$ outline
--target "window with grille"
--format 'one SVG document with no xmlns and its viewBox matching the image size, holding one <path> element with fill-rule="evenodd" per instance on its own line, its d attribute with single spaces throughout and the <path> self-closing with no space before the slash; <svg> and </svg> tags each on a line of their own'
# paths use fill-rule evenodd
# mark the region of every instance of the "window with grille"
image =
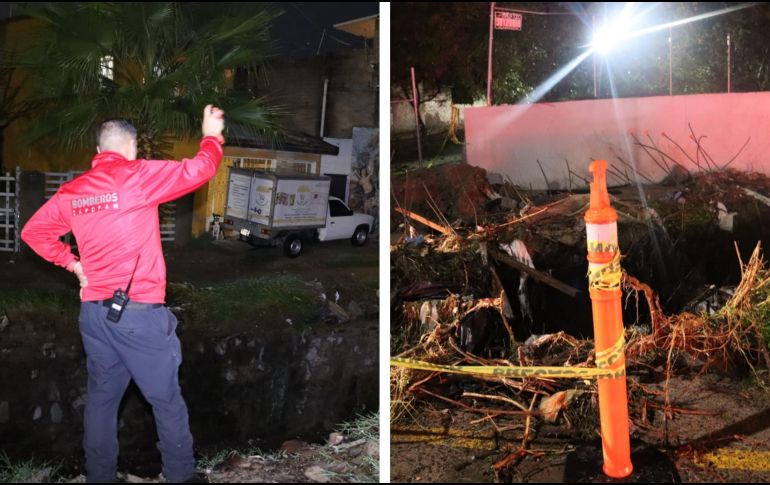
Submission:
<svg viewBox="0 0 770 485">
<path fill-rule="evenodd" d="M 305 174 L 312 174 L 314 167 L 314 163 L 310 162 L 291 160 L 282 160 L 278 162 L 278 166 L 280 170 L 294 173 Z"/>
<path fill-rule="evenodd" d="M 247 157 L 225 157 L 225 160 L 230 162 L 233 167 L 264 171 L 275 171 L 276 160 L 274 159 Z"/>
<path fill-rule="evenodd" d="M 277 171 L 301 174 L 311 174 L 315 173 L 316 164 L 314 162 L 293 160 L 279 160 L 266 158 L 246 157 L 225 157 L 225 160 L 235 167 L 263 171 L 273 172 Z"/>
</svg>

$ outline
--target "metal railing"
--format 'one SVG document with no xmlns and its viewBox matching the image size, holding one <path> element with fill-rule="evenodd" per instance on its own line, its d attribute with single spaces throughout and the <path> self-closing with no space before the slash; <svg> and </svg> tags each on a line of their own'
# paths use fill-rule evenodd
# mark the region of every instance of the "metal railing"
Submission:
<svg viewBox="0 0 770 485">
<path fill-rule="evenodd" d="M 19 239 L 20 234 L 19 227 L 19 211 L 20 169 L 17 167 L 14 175 L 9 172 L 0 177 L 0 251 L 5 252 L 18 252 L 20 248 Z"/>
</svg>

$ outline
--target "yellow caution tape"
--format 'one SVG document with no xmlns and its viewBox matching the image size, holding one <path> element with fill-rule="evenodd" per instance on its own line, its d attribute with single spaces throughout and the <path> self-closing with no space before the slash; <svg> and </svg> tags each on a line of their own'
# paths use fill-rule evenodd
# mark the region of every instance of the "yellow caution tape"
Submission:
<svg viewBox="0 0 770 485">
<path fill-rule="evenodd" d="M 600 290 L 612 290 L 620 288 L 622 277 L 622 272 L 620 264 L 620 252 L 616 251 L 613 258 L 609 263 L 596 266 L 592 268 L 589 264 L 588 276 L 590 288 Z"/>
<path fill-rule="evenodd" d="M 598 352 L 596 358 L 597 368 L 552 367 L 542 366 L 469 366 L 440 365 L 412 359 L 396 358 L 391 358 L 391 366 L 419 370 L 434 371 L 457 374 L 509 377 L 550 378 L 609 379 L 625 376 L 625 364 L 614 370 L 609 368 L 623 356 L 624 346 L 624 338 L 622 334 L 617 342 L 609 348 Z"/>
<path fill-rule="evenodd" d="M 613 253 L 619 251 L 619 246 L 615 243 L 606 243 L 599 241 L 588 241 L 587 244 L 588 252 L 593 253 Z"/>
<path fill-rule="evenodd" d="M 624 354 L 623 354 L 625 342 L 624 336 L 621 332 L 620 338 L 609 348 L 596 352 L 596 363 L 598 368 L 608 368 L 613 366 Z"/>
</svg>

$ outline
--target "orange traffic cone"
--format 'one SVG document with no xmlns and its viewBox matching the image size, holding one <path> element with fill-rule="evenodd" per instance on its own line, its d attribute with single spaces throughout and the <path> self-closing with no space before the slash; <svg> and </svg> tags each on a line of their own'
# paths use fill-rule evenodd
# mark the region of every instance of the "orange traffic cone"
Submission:
<svg viewBox="0 0 770 485">
<path fill-rule="evenodd" d="M 590 190 L 590 207 L 585 215 L 589 268 L 589 288 L 592 304 L 597 366 L 614 371 L 611 377 L 598 379 L 601 431 L 604 463 L 603 470 L 606 475 L 613 478 L 623 478 L 629 476 L 633 469 L 630 457 L 630 438 L 627 393 L 623 347 L 624 341 L 620 284 L 621 278 L 620 257 L 617 235 L 617 214 L 610 204 L 606 183 L 607 161 L 598 160 L 591 163 L 590 169 L 594 177 Z"/>
</svg>

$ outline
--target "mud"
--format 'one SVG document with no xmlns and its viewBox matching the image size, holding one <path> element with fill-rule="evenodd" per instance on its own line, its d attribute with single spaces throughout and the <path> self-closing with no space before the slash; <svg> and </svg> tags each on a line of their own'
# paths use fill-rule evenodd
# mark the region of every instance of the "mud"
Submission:
<svg viewBox="0 0 770 485">
<path fill-rule="evenodd" d="M 521 444 L 524 419 L 500 423 L 517 429 L 501 432 L 489 423 L 471 424 L 481 416 L 424 402 L 411 415 L 412 421 L 392 424 L 391 440 L 391 477 L 394 482 L 490 482 L 498 480 L 515 483 L 603 483 L 614 482 L 602 473 L 602 453 L 597 419 L 591 437 L 579 430 L 574 415 L 570 425 L 562 418 L 554 425 L 538 424 L 528 449 L 543 456 L 525 456 L 501 474 L 494 474 L 493 465 Z M 750 379 L 738 380 L 709 375 L 673 378 L 669 385 L 672 405 L 682 409 L 711 413 L 707 415 L 676 414 L 672 419 L 664 419 L 663 413 L 657 410 L 652 422 L 661 434 L 656 438 L 632 427 L 632 462 L 635 470 L 623 483 L 767 482 L 770 478 L 770 470 L 765 462 L 765 470 L 744 470 L 745 463 L 724 460 L 716 466 L 709 462 L 711 454 L 744 454 L 747 460 L 767 460 L 762 454 L 751 455 L 757 450 L 766 450 L 770 445 L 770 394 Z M 663 389 L 663 381 L 652 388 Z M 596 416 L 596 408 L 585 411 Z"/>
</svg>

